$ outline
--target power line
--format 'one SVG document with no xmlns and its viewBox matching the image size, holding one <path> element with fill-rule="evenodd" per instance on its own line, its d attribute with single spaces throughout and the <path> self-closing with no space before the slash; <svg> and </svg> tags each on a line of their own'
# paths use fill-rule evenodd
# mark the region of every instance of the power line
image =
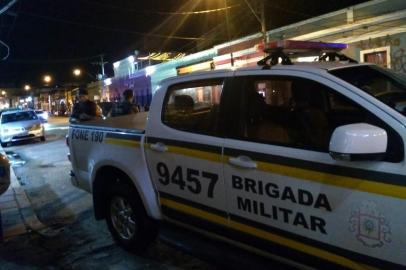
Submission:
<svg viewBox="0 0 406 270">
<path fill-rule="evenodd" d="M 13 31 L 17 20 L 18 14 L 21 9 L 22 4 L 21 3 L 20 1 L 18 4 L 16 13 L 12 16 L 14 17 L 13 20 L 12 25 L 11 25 L 7 35 L 7 36 L 9 39 Z M 8 14 L 11 12 L 6 13 Z"/>
<path fill-rule="evenodd" d="M 11 0 L 10 2 L 6 4 L 3 8 L 0 9 L 0 15 L 7 11 L 10 7 L 14 5 L 18 0 Z"/>
<path fill-rule="evenodd" d="M 55 59 L 13 59 L 8 61 L 8 62 L 13 63 L 22 63 L 35 64 L 40 63 L 38 64 L 47 63 L 51 64 L 54 63 L 63 63 L 78 62 L 82 62 L 94 59 L 100 57 L 100 55 L 97 55 L 93 56 L 79 58 L 75 58 Z"/>
<path fill-rule="evenodd" d="M 125 8 L 103 3 L 101 3 L 97 1 L 86 1 L 87 3 L 91 3 L 110 9 L 114 9 L 121 10 L 127 12 L 142 14 L 147 14 L 168 15 L 195 15 L 212 13 L 216 12 L 220 12 L 240 6 L 238 4 L 221 8 L 204 10 L 196 11 L 173 12 L 165 11 L 145 10 L 141 10 L 132 8 Z"/>
<path fill-rule="evenodd" d="M 314 15 L 309 15 L 311 14 L 304 13 L 291 9 L 284 8 L 278 5 L 273 3 L 271 7 L 282 11 L 288 13 L 295 15 L 298 15 L 303 17 L 308 18 L 314 17 Z"/>
<path fill-rule="evenodd" d="M 126 29 L 122 29 L 116 28 L 106 27 L 95 25 L 78 22 L 62 19 L 52 17 L 28 12 L 21 12 L 21 13 L 29 16 L 38 18 L 51 21 L 80 26 L 106 31 L 123 33 L 136 35 L 150 37 L 163 38 L 168 39 L 191 40 L 201 40 L 204 38 L 195 37 L 191 37 L 172 35 L 165 35 L 149 33 L 145 33 Z"/>
<path fill-rule="evenodd" d="M 4 46 L 5 48 L 6 46 L 7 51 L 6 55 L 0 60 L 5 60 L 9 57 L 10 53 L 10 48 L 6 43 L 1 40 L 0 39 L 0 44 Z"/>
<path fill-rule="evenodd" d="M 212 34 L 221 35 L 225 33 L 224 29 L 226 29 L 225 23 L 226 24 L 225 20 L 223 21 L 202 35 L 202 36 L 206 36 Z M 239 9 L 238 13 L 231 13 L 230 16 L 230 21 L 232 21 L 237 18 L 241 18 L 244 11 L 240 10 Z M 183 51 L 183 49 L 189 47 L 193 45 L 193 41 L 186 43 L 181 47 L 180 48 L 181 51 Z M 215 39 L 211 38 L 212 41 L 216 40 L 220 42 L 225 42 L 230 40 L 226 39 L 228 38 L 226 37 L 221 39 L 217 38 Z M 192 48 L 186 51 L 188 53 L 195 51 Z M 206 38 L 203 39 L 206 40 Z"/>
<path fill-rule="evenodd" d="M 11 1 L 7 3 L 4 7 L 0 9 L 0 15 L 4 13 L 14 5 L 18 0 L 11 0 Z M 9 57 L 10 53 L 10 48 L 6 43 L 1 40 L 0 39 L 0 44 L 5 47 L 7 51 L 5 56 L 2 58 L 1 59 L 2 61 L 7 59 Z"/>
</svg>

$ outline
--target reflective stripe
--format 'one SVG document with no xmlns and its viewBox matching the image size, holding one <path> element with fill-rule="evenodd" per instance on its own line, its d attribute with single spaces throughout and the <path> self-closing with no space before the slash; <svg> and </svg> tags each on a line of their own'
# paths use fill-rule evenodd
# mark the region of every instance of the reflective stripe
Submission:
<svg viewBox="0 0 406 270">
<path fill-rule="evenodd" d="M 332 174 L 293 167 L 281 165 L 262 162 L 258 162 L 258 169 L 264 171 L 268 172 L 310 181 L 356 190 L 377 194 L 403 199 L 406 199 L 406 187 L 402 186 L 376 182 L 363 179 L 356 178 Z"/>
<path fill-rule="evenodd" d="M 279 244 L 309 255 L 315 256 L 342 266 L 352 269 L 360 270 L 368 268 L 372 269 L 372 267 L 357 263 L 344 257 L 316 247 L 310 246 L 294 240 L 272 233 L 241 223 L 221 217 L 212 213 L 206 212 L 206 211 L 165 198 L 160 197 L 161 205 L 171 208 L 189 215 L 195 216 L 209 221 L 218 224 L 231 227 L 231 228 L 247 234 Z"/>
<path fill-rule="evenodd" d="M 124 133 L 117 133 L 108 132 L 105 136 L 105 143 L 110 144 L 123 146 L 128 147 L 137 148 L 135 147 L 140 147 L 140 141 L 142 137 L 141 135 L 130 134 Z"/>
<path fill-rule="evenodd" d="M 121 146 L 130 147 L 135 148 L 140 147 L 140 143 L 139 141 L 127 140 L 122 139 L 106 138 L 105 141 L 106 144 L 120 145 Z"/>
<path fill-rule="evenodd" d="M 281 157 L 270 156 L 269 160 L 281 162 L 286 164 L 281 164 L 254 160 L 258 165 L 258 170 L 296 178 L 300 180 L 306 180 L 323 184 L 382 195 L 395 198 L 406 199 L 406 186 L 397 184 L 402 179 L 396 180 L 397 177 L 406 178 L 406 176 L 387 173 L 377 172 L 353 168 L 343 168 L 316 162 L 312 162 L 304 168 L 293 166 L 300 163 L 310 163 L 307 161 Z M 168 152 L 185 156 L 217 162 L 222 162 L 222 157 L 219 147 L 219 154 L 212 151 L 204 151 L 206 147 L 192 143 L 184 142 L 180 142 L 175 145 L 171 144 L 166 145 L 168 148 Z M 327 172 L 330 167 L 336 170 L 341 169 L 341 173 L 347 170 L 357 176 L 349 176 L 341 174 L 335 174 Z M 379 180 L 372 179 L 368 179 L 373 173 L 379 174 Z M 223 158 L 226 163 L 231 156 L 224 155 Z M 312 165 L 316 170 L 309 169 Z M 261 154 L 263 161 L 265 154 Z M 163 138 L 162 142 L 167 143 Z M 327 167 L 322 169 L 317 167 Z M 252 158 L 257 159 L 254 155 Z M 181 147 L 179 144 L 185 145 Z M 384 180 L 387 176 L 387 181 Z M 406 182 L 401 184 L 406 184 Z"/>
</svg>

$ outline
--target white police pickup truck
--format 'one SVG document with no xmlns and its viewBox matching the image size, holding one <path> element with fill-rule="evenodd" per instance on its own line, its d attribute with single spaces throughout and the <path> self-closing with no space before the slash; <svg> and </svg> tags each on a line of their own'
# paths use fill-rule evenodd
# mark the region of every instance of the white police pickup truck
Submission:
<svg viewBox="0 0 406 270">
<path fill-rule="evenodd" d="M 271 257 L 306 266 L 322 269 L 406 269 L 406 165 L 405 161 L 406 121 L 406 81 L 397 74 L 370 64 L 321 62 L 310 64 L 277 65 L 224 71 L 213 71 L 180 76 L 163 81 L 153 99 L 148 117 L 142 113 L 106 121 L 72 124 L 68 133 L 73 184 L 92 193 L 96 218 L 105 219 L 115 240 L 126 249 L 138 249 L 150 242 L 156 234 L 157 222 L 164 219 Z"/>
</svg>

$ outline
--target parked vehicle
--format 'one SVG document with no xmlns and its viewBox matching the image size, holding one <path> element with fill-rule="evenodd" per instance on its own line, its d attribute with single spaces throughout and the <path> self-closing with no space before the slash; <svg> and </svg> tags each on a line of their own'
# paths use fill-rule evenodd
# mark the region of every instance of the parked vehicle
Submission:
<svg viewBox="0 0 406 270">
<path fill-rule="evenodd" d="M 9 187 L 11 182 L 10 177 L 10 164 L 8 159 L 6 155 L 4 154 L 0 154 L 0 195 L 7 191 L 7 190 Z"/>
<path fill-rule="evenodd" d="M 0 117 L 2 113 L 9 111 L 19 111 L 23 109 L 17 108 L 10 108 L 6 109 L 0 110 Z"/>
<path fill-rule="evenodd" d="M 45 130 L 43 125 L 41 121 L 38 117 L 33 110 L 19 110 L 15 111 L 7 111 L 2 113 L 0 119 L 0 134 L 1 146 L 4 147 L 8 146 L 8 144 L 13 142 L 38 138 L 42 141 L 45 141 Z"/>
<path fill-rule="evenodd" d="M 391 72 L 374 65 L 366 64 L 331 62 L 320 62 L 312 64 L 294 64 L 278 49 L 274 55 L 257 68 L 203 72 L 164 80 L 153 98 L 148 117 L 145 113 L 71 125 L 68 138 L 73 184 L 92 193 L 96 219 L 106 219 L 108 227 L 117 243 L 128 250 L 140 250 L 155 237 L 158 221 L 165 220 L 209 235 L 297 266 L 325 269 L 402 269 L 406 267 L 406 259 L 402 251 L 406 249 L 406 216 L 403 212 L 406 207 L 405 123 L 406 83 Z"/>
<path fill-rule="evenodd" d="M 49 116 L 47 111 L 41 110 L 35 110 L 36 115 L 40 118 L 39 119 L 43 121 L 44 122 L 48 122 L 48 118 Z"/>
</svg>

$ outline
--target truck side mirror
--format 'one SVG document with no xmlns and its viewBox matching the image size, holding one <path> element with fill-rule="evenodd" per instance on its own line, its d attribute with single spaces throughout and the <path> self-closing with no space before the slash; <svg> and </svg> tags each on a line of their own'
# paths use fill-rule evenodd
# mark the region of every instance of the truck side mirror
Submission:
<svg viewBox="0 0 406 270">
<path fill-rule="evenodd" d="M 330 140 L 329 151 L 333 159 L 345 161 L 371 161 L 384 160 L 387 148 L 387 142 L 388 140 L 386 131 L 384 129 L 365 123 L 355 123 L 357 124 L 352 124 L 340 126 L 335 129 Z"/>
</svg>

